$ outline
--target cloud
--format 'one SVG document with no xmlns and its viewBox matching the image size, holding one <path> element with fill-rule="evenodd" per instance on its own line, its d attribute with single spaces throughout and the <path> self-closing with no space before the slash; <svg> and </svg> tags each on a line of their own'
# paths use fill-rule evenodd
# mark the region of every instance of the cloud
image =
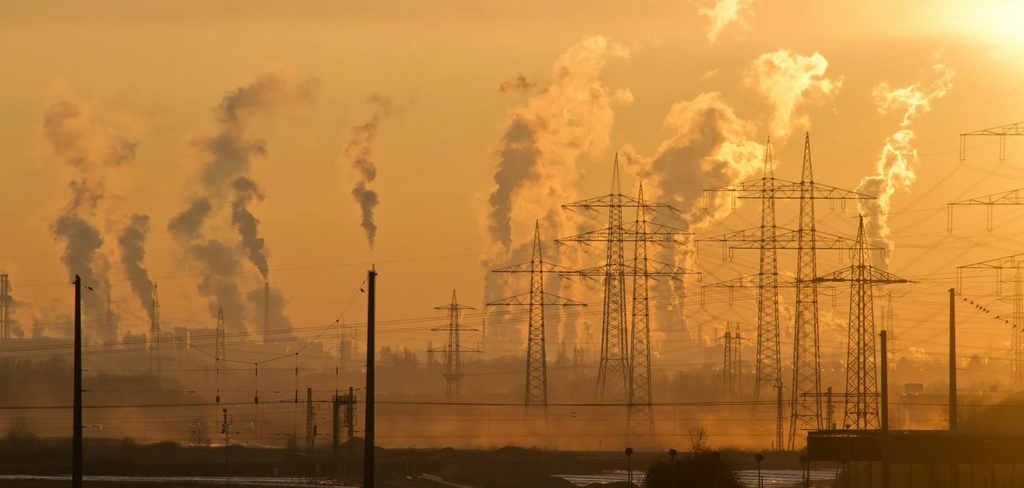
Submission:
<svg viewBox="0 0 1024 488">
<path fill-rule="evenodd" d="M 529 91 L 536 87 L 539 83 L 531 81 L 523 74 L 520 74 L 513 78 L 502 82 L 498 89 L 499 93 L 509 93 L 518 91 L 522 91 L 524 92 Z"/>
<path fill-rule="evenodd" d="M 735 22 L 741 26 L 745 25 L 739 17 L 741 12 L 751 8 L 755 0 L 715 0 L 713 5 L 709 8 L 702 8 L 698 9 L 698 13 L 709 18 L 710 24 L 708 27 L 707 36 L 710 42 L 714 43 L 724 28 L 731 23 Z"/>
<path fill-rule="evenodd" d="M 774 136 L 786 137 L 796 129 L 806 130 L 809 125 L 809 118 L 806 114 L 798 116 L 797 111 L 802 105 L 820 105 L 832 99 L 842 85 L 842 78 L 830 79 L 824 76 L 828 63 L 824 57 L 816 52 L 810 56 L 804 56 L 784 50 L 763 54 L 753 61 L 745 76 L 745 83 L 767 99 L 773 110 L 769 123 L 770 134 Z"/>
</svg>

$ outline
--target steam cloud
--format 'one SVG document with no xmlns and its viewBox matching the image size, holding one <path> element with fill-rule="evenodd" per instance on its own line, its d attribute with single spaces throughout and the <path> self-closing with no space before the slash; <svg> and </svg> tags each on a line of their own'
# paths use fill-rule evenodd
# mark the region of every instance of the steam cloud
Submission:
<svg viewBox="0 0 1024 488">
<path fill-rule="evenodd" d="M 832 80 L 824 76 L 829 62 L 817 52 L 810 56 L 797 55 L 786 50 L 779 51 L 763 54 L 753 61 L 746 75 L 746 83 L 767 99 L 773 108 L 769 124 L 770 133 L 774 136 L 785 137 L 792 133 L 796 126 L 806 129 L 809 125 L 809 117 L 805 114 L 801 116 L 795 115 L 801 105 L 809 104 L 820 105 L 832 99 L 835 94 L 842 86 L 842 77 Z"/>
<path fill-rule="evenodd" d="M 168 231 L 186 248 L 188 255 L 200 265 L 203 276 L 197 285 L 200 295 L 207 298 L 209 312 L 213 315 L 223 306 L 227 325 L 236 332 L 244 332 L 245 303 L 237 280 L 242 264 L 236 250 L 218 238 L 205 238 L 204 231 L 205 223 L 229 206 L 232 226 L 239 234 L 239 247 L 266 280 L 269 268 L 265 250 L 265 243 L 258 233 L 258 221 L 249 209 L 249 205 L 264 198 L 257 184 L 250 176 L 253 157 L 266 156 L 266 142 L 255 135 L 251 125 L 256 121 L 271 118 L 281 107 L 311 102 L 315 98 L 316 82 L 311 80 L 296 83 L 284 72 L 270 72 L 260 76 L 250 83 L 226 93 L 217 109 L 218 133 L 195 142 L 210 157 L 203 166 L 201 194 L 192 198 L 184 209 L 168 222 Z M 284 315 L 283 309 L 274 312 Z"/>
<path fill-rule="evenodd" d="M 925 89 L 920 82 L 904 88 L 892 88 L 886 81 L 874 87 L 873 94 L 880 114 L 886 115 L 901 109 L 905 110 L 900 125 L 902 129 L 888 137 L 876 167 L 876 175 L 863 177 L 856 191 L 877 196 L 877 200 L 858 200 L 859 211 L 865 218 L 867 236 L 873 245 L 882 246 L 885 250 L 880 266 L 887 267 L 895 246 L 888 223 L 888 218 L 893 196 L 897 190 L 909 188 L 916 178 L 915 169 L 919 162 L 917 152 L 913 145 L 915 134 L 909 127 L 914 119 L 929 111 L 932 101 L 943 97 L 951 87 L 955 71 L 943 65 L 937 63 L 931 67 L 938 75 L 938 79 Z"/>
<path fill-rule="evenodd" d="M 374 181 L 377 175 L 376 165 L 371 159 L 380 122 L 392 114 L 393 106 L 390 98 L 374 93 L 369 96 L 367 101 L 376 106 L 376 111 L 370 120 L 363 124 L 356 125 L 350 128 L 349 141 L 344 152 L 344 159 L 348 161 L 357 172 L 357 179 L 351 191 L 353 197 L 361 210 L 361 225 L 366 235 L 370 249 L 374 246 L 377 229 L 374 217 L 374 210 L 379 203 L 379 198 L 376 192 L 367 187 Z"/>
<path fill-rule="evenodd" d="M 556 59 L 550 73 L 530 98 L 510 110 L 507 123 L 493 153 L 496 163 L 494 176 L 495 186 L 488 197 L 487 230 L 492 249 L 500 253 L 482 263 L 488 270 L 529 258 L 535 220 L 541 220 L 542 238 L 546 240 L 570 233 L 559 205 L 577 199 L 574 187 L 580 173 L 576 161 L 584 154 L 596 159 L 606 151 L 615 116 L 613 106 L 630 104 L 633 98 L 629 89 L 613 90 L 601 83 L 599 76 L 607 61 L 628 57 L 630 53 L 626 47 L 599 36 L 584 38 Z M 504 278 L 488 272 L 485 281 L 485 300 L 490 301 L 504 297 Z M 501 312 L 496 310 L 487 321 L 508 335 L 512 330 L 501 327 Z M 562 337 L 571 340 L 577 336 L 575 325 L 562 324 Z M 519 89 L 531 83 L 522 74 L 515 83 Z M 518 340 L 507 335 L 495 342 Z M 549 245 L 546 250 L 549 260 L 553 252 Z"/>
<path fill-rule="evenodd" d="M 665 127 L 673 130 L 676 135 L 663 142 L 653 157 L 640 156 L 631 145 L 624 146 L 619 153 L 627 168 L 645 183 L 645 199 L 663 201 L 681 210 L 686 230 L 697 231 L 725 218 L 731 211 L 728 195 L 709 194 L 708 208 L 704 211 L 702 201 L 684 189 L 717 187 L 745 180 L 762 168 L 764 146 L 751 140 L 757 130 L 755 125 L 739 118 L 718 92 L 700 94 L 694 100 L 676 103 L 670 110 L 664 122 Z M 669 260 L 678 266 L 693 269 L 696 257 L 686 242 L 664 250 L 673 253 Z M 682 284 L 672 283 L 671 308 L 682 318 L 685 290 Z M 671 321 L 663 325 L 671 326 Z"/>
<path fill-rule="evenodd" d="M 529 80 L 525 75 L 521 74 L 509 80 L 503 81 L 499 87 L 499 93 L 509 93 L 519 91 L 528 91 L 534 88 L 538 85 L 537 83 Z"/>
<path fill-rule="evenodd" d="M 70 276 L 79 275 L 85 284 L 109 291 L 110 287 L 105 266 L 98 266 L 99 252 L 104 243 L 103 235 L 95 224 L 97 210 L 104 196 L 109 170 L 130 163 L 134 158 L 138 144 L 120 136 L 112 129 L 95 121 L 85 105 L 67 100 L 60 100 L 49 106 L 44 114 L 42 133 L 53 156 L 62 162 L 71 172 L 69 184 L 70 199 L 62 212 L 51 224 L 55 239 L 64 243 L 64 251 L 61 258 Z M 88 294 L 83 299 L 84 314 L 97 321 L 101 315 L 100 304 L 94 295 Z"/>
<path fill-rule="evenodd" d="M 707 34 L 707 36 L 710 42 L 715 42 L 723 29 L 729 24 L 735 22 L 742 24 L 742 22 L 739 18 L 739 11 L 749 9 L 753 6 L 754 0 L 715 0 L 714 5 L 709 8 L 700 8 L 697 12 L 701 15 L 709 17 L 710 23 Z"/>
<path fill-rule="evenodd" d="M 137 214 L 132 216 L 129 225 L 123 229 L 118 239 L 121 252 L 121 263 L 130 281 L 132 289 L 151 319 L 153 319 L 153 310 L 151 306 L 153 291 L 153 283 L 150 279 L 147 270 L 143 265 L 146 253 L 145 246 L 146 239 L 150 229 L 150 218 L 146 215 Z"/>
</svg>

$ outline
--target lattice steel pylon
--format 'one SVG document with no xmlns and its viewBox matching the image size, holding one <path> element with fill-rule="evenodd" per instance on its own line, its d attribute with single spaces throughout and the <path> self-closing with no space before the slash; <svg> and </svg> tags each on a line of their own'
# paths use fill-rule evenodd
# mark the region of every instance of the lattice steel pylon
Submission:
<svg viewBox="0 0 1024 488">
<path fill-rule="evenodd" d="M 814 279 L 818 282 L 850 282 L 850 300 L 847 365 L 845 427 L 864 430 L 879 428 L 879 416 L 873 296 L 873 288 L 877 285 L 909 283 L 909 281 L 872 266 L 862 215 L 860 216 L 857 237 L 858 248 L 852 254 L 850 267 Z"/>
<path fill-rule="evenodd" d="M 755 405 L 753 417 L 756 424 L 764 424 L 778 415 L 771 405 L 776 402 L 777 390 L 775 386 L 782 383 L 779 334 L 780 326 L 778 288 L 784 286 L 796 287 L 796 308 L 794 327 L 793 384 L 791 390 L 791 413 L 787 444 L 777 437 L 775 444 L 780 450 L 784 445 L 795 451 L 802 444 L 797 432 L 822 428 L 820 363 L 816 271 L 816 255 L 818 250 L 853 250 L 857 243 L 847 238 L 818 231 L 815 226 L 814 200 L 850 200 L 871 199 L 875 197 L 814 182 L 809 133 L 805 138 L 801 182 L 794 182 L 775 178 L 772 168 L 770 140 L 766 145 L 764 178 L 707 191 L 730 191 L 739 198 L 760 199 L 762 204 L 762 226 L 700 240 L 724 243 L 726 260 L 734 249 L 756 249 L 760 251 L 760 267 L 756 282 L 743 278 L 712 285 L 725 287 L 756 286 L 758 290 L 758 320 L 757 359 L 755 363 Z M 800 200 L 799 226 L 796 230 L 775 226 L 775 199 Z M 778 276 L 776 253 L 778 249 L 797 249 L 797 273 L 794 279 Z M 782 430 L 781 424 L 776 420 L 776 433 Z M 742 243 L 729 246 L 730 242 Z"/>
<path fill-rule="evenodd" d="M 461 401 L 461 386 L 464 375 L 461 354 L 467 352 L 481 352 L 477 350 L 471 350 L 462 347 L 460 333 L 478 331 L 478 329 L 463 327 L 460 323 L 460 317 L 463 310 L 476 310 L 472 307 L 458 304 L 456 293 L 453 289 L 451 304 L 435 307 L 436 310 L 446 310 L 449 320 L 447 326 L 431 329 L 435 331 L 443 331 L 447 333 L 447 342 L 443 349 L 433 349 L 432 352 L 442 352 L 444 356 L 444 371 L 442 375 L 446 381 L 446 401 L 449 403 Z"/>
<path fill-rule="evenodd" d="M 963 270 L 980 269 L 994 270 L 996 274 L 996 292 L 1001 295 L 1003 282 L 1002 271 L 1008 269 L 1013 269 L 1012 284 L 1013 282 L 1012 313 L 1010 323 L 1011 327 L 1010 348 L 1010 387 L 1019 389 L 1024 387 L 1024 276 L 1021 271 L 1024 266 L 1024 253 L 1021 253 L 957 267 L 957 290 L 963 291 Z"/>
<path fill-rule="evenodd" d="M 999 138 L 999 160 L 1002 165 L 1005 161 L 1005 140 L 1007 136 L 1024 136 L 1024 121 L 1012 124 L 960 134 L 960 164 L 963 165 L 966 160 L 966 143 L 967 137 L 978 136 L 995 136 Z"/>
<path fill-rule="evenodd" d="M 546 423 L 548 413 L 547 406 L 548 395 L 547 380 L 544 307 L 549 306 L 587 306 L 584 303 L 544 292 L 544 273 L 560 273 L 571 272 L 571 269 L 545 262 L 543 259 L 538 221 L 535 225 L 535 230 L 532 255 L 530 262 L 497 269 L 492 271 L 498 273 L 528 273 L 530 277 L 530 292 L 488 303 L 487 306 L 529 306 L 525 403 L 525 417 L 528 422 L 542 417 Z"/>
<path fill-rule="evenodd" d="M 625 228 L 622 212 L 626 208 L 637 208 L 642 204 L 635 198 L 621 193 L 617 154 L 613 166 L 611 190 L 609 194 L 562 205 L 563 209 L 568 211 L 606 209 L 608 213 L 608 225 L 603 229 L 574 236 L 556 239 L 557 244 L 578 243 L 587 245 L 597 242 L 606 244 L 606 260 L 602 266 L 587 270 L 589 277 L 603 277 L 604 287 L 600 352 L 595 399 L 599 403 L 620 403 L 628 400 L 629 370 L 629 352 L 627 323 L 626 285 L 627 267 L 625 257 L 625 242 L 636 242 L 637 234 L 635 228 Z M 647 202 L 643 202 L 642 207 L 672 209 L 667 205 Z"/>
<path fill-rule="evenodd" d="M 724 355 L 723 360 L 723 393 L 727 395 L 733 395 L 739 393 L 742 389 L 742 336 L 739 330 L 738 324 L 735 332 L 732 331 L 727 321 L 726 330 L 722 338 Z"/>
<path fill-rule="evenodd" d="M 0 338 L 5 340 L 10 338 L 11 320 L 11 315 L 13 300 L 10 291 L 9 274 L 0 274 Z"/>
<path fill-rule="evenodd" d="M 648 258 L 648 244 L 671 244 L 679 236 L 691 234 L 686 231 L 650 221 L 648 211 L 673 208 L 668 205 L 648 202 L 643 199 L 642 184 L 637 198 L 623 197 L 621 206 L 637 208 L 637 220 L 615 229 L 611 227 L 556 240 L 560 244 L 569 243 L 609 242 L 615 238 L 621 243 L 634 243 L 634 258 L 612 268 L 607 264 L 585 269 L 559 272 L 561 276 L 606 277 L 610 270 L 615 268 L 615 273 L 633 278 L 633 291 L 626 378 L 627 434 L 653 436 L 653 401 L 651 397 L 650 330 L 649 305 L 649 283 L 651 279 L 662 277 L 678 280 L 680 275 L 699 274 L 681 267 Z"/>
<path fill-rule="evenodd" d="M 161 364 L 160 337 L 161 333 L 160 322 L 160 307 L 157 286 L 154 282 L 151 306 L 151 321 L 150 334 L 151 338 L 150 347 L 150 371 L 158 374 L 161 370 Z"/>
<path fill-rule="evenodd" d="M 225 324 L 223 308 L 219 307 L 217 316 L 217 320 L 215 332 L 215 358 L 218 362 L 226 360 L 225 335 Z"/>
</svg>

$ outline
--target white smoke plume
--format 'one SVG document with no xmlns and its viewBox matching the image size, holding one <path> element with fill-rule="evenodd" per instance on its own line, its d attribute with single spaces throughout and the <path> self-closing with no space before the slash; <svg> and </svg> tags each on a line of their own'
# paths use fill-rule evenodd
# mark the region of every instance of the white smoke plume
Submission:
<svg viewBox="0 0 1024 488">
<path fill-rule="evenodd" d="M 370 249 L 374 246 L 377 228 L 374 216 L 374 210 L 379 204 L 379 196 L 375 191 L 369 188 L 369 184 L 373 182 L 377 175 L 376 165 L 372 158 L 379 126 L 382 121 L 393 113 L 394 107 L 391 101 L 388 97 L 373 92 L 366 100 L 375 106 L 374 115 L 365 123 L 355 125 L 349 129 L 349 140 L 344 152 L 343 160 L 348 162 L 357 172 L 357 178 L 351 192 L 361 211 L 361 225 L 367 238 Z"/>
<path fill-rule="evenodd" d="M 773 111 L 769 121 L 769 133 L 774 137 L 786 137 L 797 129 L 806 130 L 809 125 L 809 118 L 806 114 L 798 115 L 798 109 L 804 105 L 820 105 L 830 101 L 842 86 L 842 76 L 833 80 L 824 76 L 829 63 L 823 56 L 816 52 L 810 56 L 804 56 L 784 50 L 763 54 L 753 61 L 745 76 L 745 83 L 766 98 L 772 107 Z"/>
<path fill-rule="evenodd" d="M 913 121 L 931 109 L 931 102 L 944 96 L 951 88 L 955 71 L 943 65 L 935 64 L 931 69 L 939 76 L 932 84 L 924 88 L 918 83 L 902 88 L 892 88 L 886 81 L 874 87 L 873 94 L 880 114 L 885 115 L 903 109 L 902 129 L 888 137 L 877 165 L 875 175 L 862 178 L 856 191 L 878 197 L 877 200 L 858 200 L 859 211 L 865 218 L 867 236 L 872 245 L 883 247 L 886 251 L 878 265 L 887 268 L 895 246 L 891 238 L 891 230 L 888 224 L 888 214 L 891 209 L 892 199 L 897 190 L 908 189 L 916 179 L 915 168 L 920 164 L 917 152 L 913 145 L 915 134 L 909 127 Z"/>
<path fill-rule="evenodd" d="M 540 220 L 547 259 L 551 260 L 556 255 L 550 240 L 571 233 L 559 205 L 577 200 L 574 186 L 579 176 L 578 160 L 582 156 L 599 157 L 606 151 L 615 117 L 614 106 L 632 103 L 633 96 L 628 89 L 614 90 L 601 83 L 600 74 L 608 61 L 628 57 L 630 53 L 626 47 L 599 36 L 585 37 L 560 56 L 542 82 L 531 82 L 524 76 L 517 78 L 516 89 L 527 89 L 533 95 L 509 111 L 508 121 L 495 148 L 495 186 L 489 195 L 486 227 L 491 249 L 498 254 L 482 263 L 488 270 L 523 260 L 529 260 L 535 221 Z M 485 281 L 485 300 L 489 301 L 505 297 L 504 278 L 488 272 Z M 500 312 L 488 318 L 488 323 L 501 328 Z M 512 328 L 503 326 L 506 336 L 495 341 L 519 339 L 509 336 Z M 567 331 L 569 338 L 576 335 Z"/>
<path fill-rule="evenodd" d="M 68 100 L 60 100 L 49 106 L 44 115 L 42 134 L 53 156 L 62 162 L 70 174 L 69 189 L 70 197 L 62 212 L 51 224 L 55 239 L 64 244 L 64 251 L 61 258 L 71 278 L 78 274 L 87 286 L 109 293 L 110 287 L 107 271 L 108 266 L 98 253 L 105 242 L 97 224 L 99 206 L 104 197 L 112 169 L 129 163 L 134 159 L 137 143 L 121 136 L 112 128 L 97 121 L 86 104 Z M 84 314 L 94 322 L 103 316 L 99 301 L 94 294 L 86 294 L 83 300 Z"/>
<path fill-rule="evenodd" d="M 713 44 L 716 40 L 726 26 L 734 22 L 738 23 L 741 27 L 745 25 L 740 18 L 741 12 L 750 10 L 756 0 L 714 0 L 713 5 L 707 8 L 699 8 L 698 13 L 709 18 L 710 23 L 707 33 L 708 40 Z"/>
<path fill-rule="evenodd" d="M 725 218 L 731 211 L 729 196 L 721 193 L 710 193 L 705 211 L 700 191 L 746 180 L 763 168 L 763 145 L 754 141 L 756 126 L 752 123 L 739 118 L 719 93 L 703 93 L 693 100 L 676 103 L 670 110 L 663 123 L 676 134 L 662 143 L 653 157 L 642 156 L 630 145 L 623 146 L 619 153 L 627 168 L 644 183 L 645 199 L 667 203 L 682 211 L 683 228 L 690 231 L 699 231 Z M 664 249 L 673 254 L 662 259 L 685 268 L 694 269 L 696 257 L 691 242 L 683 242 Z M 685 290 L 682 284 L 672 283 L 671 306 L 678 318 L 682 318 Z M 670 322 L 658 327 L 676 327 Z"/>
<path fill-rule="evenodd" d="M 203 276 L 197 285 L 198 292 L 207 299 L 209 314 L 214 315 L 223 306 L 227 326 L 236 333 L 244 331 L 245 304 L 238 280 L 241 269 L 240 250 L 267 280 L 269 267 L 264 240 L 258 234 L 258 220 L 247 207 L 254 201 L 262 200 L 263 196 L 251 175 L 252 158 L 266 155 L 266 142 L 256 134 L 255 123 L 270 119 L 283 107 L 311 103 L 315 98 L 317 83 L 314 79 L 296 82 L 285 72 L 264 73 L 248 84 L 226 93 L 217 109 L 218 130 L 214 135 L 198 140 L 194 143 L 210 157 L 203 165 L 199 194 L 192 197 L 185 209 L 169 221 L 168 230 L 200 266 Z M 227 244 L 220 238 L 206 238 L 204 228 L 207 220 L 218 217 L 230 207 L 230 221 L 240 237 L 237 248 Z M 271 312 L 283 314 L 283 309 Z"/>
</svg>

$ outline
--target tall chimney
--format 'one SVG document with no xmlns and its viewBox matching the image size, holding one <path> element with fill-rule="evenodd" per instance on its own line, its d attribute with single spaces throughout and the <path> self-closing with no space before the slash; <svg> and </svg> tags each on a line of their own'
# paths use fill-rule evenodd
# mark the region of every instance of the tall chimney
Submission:
<svg viewBox="0 0 1024 488">
<path fill-rule="evenodd" d="M 266 281 L 265 284 L 264 317 L 263 324 L 263 343 L 268 345 L 269 341 L 269 333 L 270 329 L 269 316 L 270 315 L 269 308 L 270 293 L 269 292 L 269 281 Z"/>
</svg>

